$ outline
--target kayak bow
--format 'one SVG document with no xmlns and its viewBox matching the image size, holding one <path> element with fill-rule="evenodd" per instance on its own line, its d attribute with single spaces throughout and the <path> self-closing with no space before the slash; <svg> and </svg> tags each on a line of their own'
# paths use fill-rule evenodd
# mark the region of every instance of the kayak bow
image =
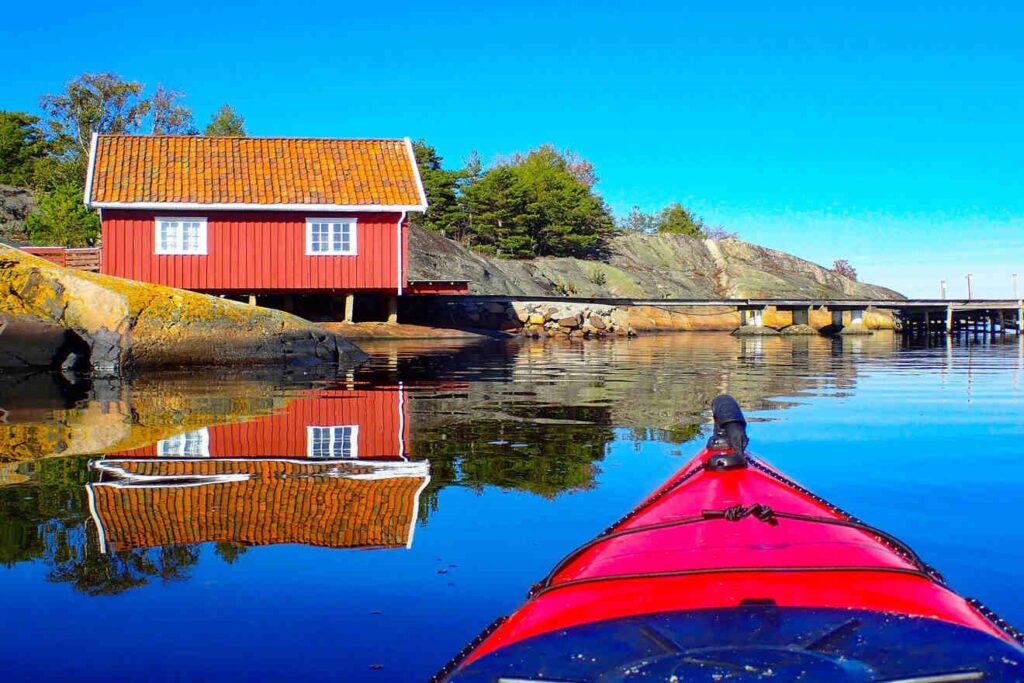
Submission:
<svg viewBox="0 0 1024 683">
<path fill-rule="evenodd" d="M 746 423 L 734 398 L 720 395 L 713 403 L 715 430 L 705 449 L 660 488 L 603 533 L 568 554 L 531 591 L 526 603 L 509 617 L 498 620 L 434 677 L 436 681 L 547 681 L 689 680 L 922 681 L 1024 680 L 1024 654 L 1019 633 L 975 601 L 965 599 L 947 587 L 941 575 L 896 538 L 835 507 L 746 452 Z"/>
</svg>

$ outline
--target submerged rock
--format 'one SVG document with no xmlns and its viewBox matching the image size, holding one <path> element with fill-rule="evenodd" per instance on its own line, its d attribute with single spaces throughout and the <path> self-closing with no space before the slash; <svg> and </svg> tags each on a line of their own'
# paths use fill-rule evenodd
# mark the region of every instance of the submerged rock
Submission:
<svg viewBox="0 0 1024 683">
<path fill-rule="evenodd" d="M 780 334 L 785 335 L 792 335 L 796 336 L 805 335 L 809 336 L 818 335 L 818 331 L 808 325 L 800 324 L 794 324 L 781 329 Z"/>
<path fill-rule="evenodd" d="M 838 334 L 843 335 L 869 335 L 873 334 L 873 331 L 863 323 L 856 323 L 843 326 L 839 331 Z"/>
<path fill-rule="evenodd" d="M 764 326 L 744 325 L 735 330 L 732 334 L 736 336 L 775 336 L 780 334 L 780 332 L 772 327 Z"/>
<path fill-rule="evenodd" d="M 0 312 L 9 324 L 34 326 L 40 333 L 47 328 L 55 340 L 59 330 L 65 331 L 65 347 L 56 346 L 46 365 L 61 366 L 71 353 L 88 358 L 94 370 L 118 371 L 134 367 L 198 365 L 334 362 L 353 366 L 367 357 L 360 349 L 343 338 L 294 315 L 179 289 L 63 268 L 20 251 L 0 246 Z"/>
</svg>

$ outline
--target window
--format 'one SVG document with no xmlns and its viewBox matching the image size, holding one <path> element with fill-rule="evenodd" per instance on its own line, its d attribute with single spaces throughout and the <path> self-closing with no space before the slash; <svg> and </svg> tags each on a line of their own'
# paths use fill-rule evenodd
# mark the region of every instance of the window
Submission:
<svg viewBox="0 0 1024 683">
<path fill-rule="evenodd" d="M 306 255 L 356 255 L 356 218 L 340 218 L 326 219 L 312 218 L 306 220 Z"/>
<path fill-rule="evenodd" d="M 209 458 L 209 434 L 207 428 L 179 434 L 157 442 L 157 457 Z"/>
<path fill-rule="evenodd" d="M 207 255 L 207 222 L 205 218 L 173 218 L 156 218 L 155 254 L 170 254 Z"/>
<path fill-rule="evenodd" d="M 358 425 L 348 426 L 307 426 L 307 453 L 310 458 L 358 458 Z"/>
</svg>

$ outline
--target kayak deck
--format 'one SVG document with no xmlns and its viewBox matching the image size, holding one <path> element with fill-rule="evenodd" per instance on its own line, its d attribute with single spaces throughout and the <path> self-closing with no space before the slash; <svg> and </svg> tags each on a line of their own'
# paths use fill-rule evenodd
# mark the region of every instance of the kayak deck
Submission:
<svg viewBox="0 0 1024 683">
<path fill-rule="evenodd" d="M 865 524 L 814 495 L 759 460 L 747 455 L 744 465 L 720 470 L 709 465 L 719 451 L 705 450 L 614 526 L 566 557 L 532 590 L 530 600 L 471 652 L 463 666 L 500 648 L 554 631 L 620 618 L 671 612 L 759 606 L 861 610 L 932 619 L 973 629 L 1016 645 L 1016 641 L 962 597 L 945 587 L 941 577 L 898 540 Z"/>
</svg>

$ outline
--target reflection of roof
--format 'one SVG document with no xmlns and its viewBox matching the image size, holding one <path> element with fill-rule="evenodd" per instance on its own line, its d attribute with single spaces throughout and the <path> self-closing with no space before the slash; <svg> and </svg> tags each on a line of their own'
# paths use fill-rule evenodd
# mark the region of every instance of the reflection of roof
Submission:
<svg viewBox="0 0 1024 683">
<path fill-rule="evenodd" d="M 115 550 L 212 541 L 229 541 L 254 545 L 294 543 L 328 547 L 401 547 L 410 545 L 418 510 L 418 496 L 429 480 L 427 462 L 368 463 L 357 461 L 309 461 L 236 459 L 200 460 L 103 460 L 94 465 L 106 476 L 112 474 L 120 478 L 88 486 L 90 505 L 105 548 Z"/>
</svg>

